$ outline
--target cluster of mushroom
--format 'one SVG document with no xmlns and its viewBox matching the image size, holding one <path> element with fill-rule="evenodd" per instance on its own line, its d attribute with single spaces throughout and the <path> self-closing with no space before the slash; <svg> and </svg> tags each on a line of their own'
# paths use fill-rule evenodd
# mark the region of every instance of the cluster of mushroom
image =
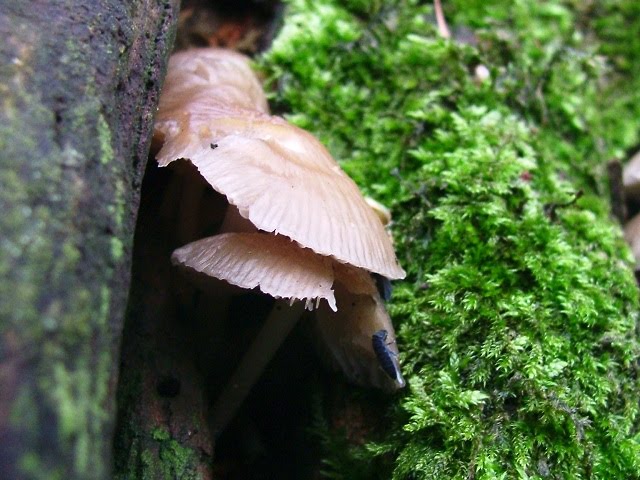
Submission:
<svg viewBox="0 0 640 480">
<path fill-rule="evenodd" d="M 229 204 L 224 222 L 216 235 L 189 243 L 173 253 L 172 262 L 186 272 L 197 272 L 245 289 L 257 289 L 277 299 L 275 306 L 214 408 L 214 430 L 222 430 L 268 361 L 305 309 L 313 310 L 315 330 L 327 356 L 355 383 L 393 390 L 405 385 L 397 362 L 394 330 L 374 278 L 399 279 L 406 275 L 397 261 L 391 241 L 378 215 L 365 200 L 355 184 L 340 168 L 325 148 L 310 134 L 269 113 L 263 90 L 244 56 L 227 50 L 205 48 L 183 51 L 172 56 L 161 99 L 154 134 L 163 145 L 156 158 L 162 167 L 178 159 L 188 159 L 212 188 L 226 197 Z"/>
</svg>

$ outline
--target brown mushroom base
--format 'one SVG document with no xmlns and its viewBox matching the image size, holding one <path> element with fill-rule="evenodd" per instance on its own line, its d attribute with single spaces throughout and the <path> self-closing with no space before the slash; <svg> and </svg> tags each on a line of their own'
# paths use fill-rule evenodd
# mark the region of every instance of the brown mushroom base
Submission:
<svg viewBox="0 0 640 480">
<path fill-rule="evenodd" d="M 398 352 L 393 325 L 380 296 L 377 292 L 356 294 L 349 291 L 342 283 L 336 282 L 334 286 L 337 308 L 336 313 L 323 304 L 317 310 L 313 324 L 315 343 L 322 357 L 335 368 L 343 372 L 349 381 L 355 384 L 368 387 L 372 386 L 391 392 L 403 387 L 406 383 L 398 369 L 396 378 L 392 378 L 382 367 L 381 363 L 372 346 L 372 338 L 374 334 L 383 330 L 387 331 L 386 348 L 390 356 L 397 356 Z"/>
</svg>

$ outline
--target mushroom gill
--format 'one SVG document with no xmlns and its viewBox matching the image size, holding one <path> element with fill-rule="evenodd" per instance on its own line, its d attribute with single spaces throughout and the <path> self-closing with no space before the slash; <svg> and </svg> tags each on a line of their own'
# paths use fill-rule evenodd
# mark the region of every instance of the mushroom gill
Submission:
<svg viewBox="0 0 640 480">
<path fill-rule="evenodd" d="M 224 233 L 192 242 L 174 251 L 171 258 L 174 265 L 208 275 L 244 289 L 257 289 L 277 299 L 281 298 L 292 301 L 303 301 L 307 309 L 318 306 L 321 300 L 326 300 L 328 306 L 332 311 L 336 311 L 336 301 L 332 287 L 334 280 L 330 259 L 315 254 L 309 249 L 302 248 L 286 237 L 261 233 Z"/>
</svg>

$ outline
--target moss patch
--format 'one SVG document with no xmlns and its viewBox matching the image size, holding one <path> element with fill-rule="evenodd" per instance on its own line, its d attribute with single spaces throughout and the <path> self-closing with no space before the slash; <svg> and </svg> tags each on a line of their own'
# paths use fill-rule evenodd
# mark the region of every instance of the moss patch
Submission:
<svg viewBox="0 0 640 480">
<path fill-rule="evenodd" d="M 385 431 L 370 435 L 363 446 L 346 445 L 339 432 L 322 427 L 317 430 L 325 444 L 326 476 L 337 478 L 639 478 L 640 472 L 638 427 L 637 338 L 637 289 L 619 227 L 609 219 L 603 164 L 638 142 L 638 83 L 629 42 L 637 45 L 638 16 L 625 17 L 633 2 L 590 2 L 590 9 L 570 2 L 448 2 L 448 17 L 459 38 L 450 42 L 437 37 L 431 8 L 412 1 L 378 2 L 291 1 L 283 30 L 261 63 L 273 88 L 272 103 L 291 120 L 319 136 L 366 193 L 393 207 L 397 249 L 409 277 L 397 286 L 389 308 L 398 328 L 403 367 L 410 389 L 391 400 L 380 416 L 385 419 Z M 474 75 L 479 64 L 487 67 L 492 76 L 484 81 Z"/>
<path fill-rule="evenodd" d="M 156 428 L 152 433 L 152 438 L 160 443 L 158 456 L 161 464 L 161 468 L 165 479 L 179 478 L 187 480 L 195 480 L 199 477 L 196 470 L 196 460 L 198 456 L 196 452 L 183 446 L 178 442 L 170 437 L 169 432 L 160 428 Z"/>
</svg>

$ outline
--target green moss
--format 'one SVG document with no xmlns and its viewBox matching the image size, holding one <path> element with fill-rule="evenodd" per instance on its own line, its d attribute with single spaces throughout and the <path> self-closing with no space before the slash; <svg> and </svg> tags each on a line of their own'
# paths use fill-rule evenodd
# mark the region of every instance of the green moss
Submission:
<svg viewBox="0 0 640 480">
<path fill-rule="evenodd" d="M 111 242 L 111 254 L 114 261 L 119 261 L 122 257 L 124 253 L 124 248 L 123 244 L 121 240 L 115 237 L 112 237 Z"/>
<path fill-rule="evenodd" d="M 114 151 L 112 146 L 113 140 L 111 132 L 103 115 L 99 114 L 97 122 L 99 153 L 100 162 L 105 168 L 109 168 L 113 171 L 114 185 L 113 199 L 107 208 L 111 218 L 113 218 L 118 231 L 122 229 L 124 224 L 126 211 L 125 204 L 126 206 L 125 190 L 122 178 L 124 170 L 124 165 L 114 162 L 115 156 Z M 119 242 L 118 237 L 112 237 L 112 247 L 113 257 L 116 261 L 121 257 L 117 257 L 118 252 L 122 253 L 121 250 L 114 249 L 114 241 Z"/>
<path fill-rule="evenodd" d="M 110 130 L 105 119 L 103 115 L 98 116 L 98 122 L 97 126 L 98 130 L 98 139 L 100 150 L 100 162 L 103 164 L 107 164 L 114 160 L 114 153 L 112 145 L 112 138 Z"/>
<path fill-rule="evenodd" d="M 141 460 L 143 475 L 143 480 L 152 479 L 155 477 L 151 472 L 155 471 L 154 467 L 155 463 L 154 460 L 154 456 L 152 452 L 146 450 L 141 453 Z"/>
<path fill-rule="evenodd" d="M 177 441 L 171 438 L 169 432 L 161 428 L 156 428 L 151 432 L 152 438 L 159 443 L 158 455 L 163 475 L 162 478 L 169 479 L 178 478 L 188 480 L 195 480 L 200 478 L 196 469 L 197 459 L 197 454 L 194 450 L 184 447 Z"/>
<path fill-rule="evenodd" d="M 412 0 L 376 3 L 291 0 L 283 30 L 261 63 L 274 90 L 272 101 L 278 111 L 318 136 L 366 192 L 393 207 L 397 251 L 409 277 L 397 285 L 389 308 L 397 328 L 408 390 L 388 401 L 386 431 L 370 435 L 364 446 L 347 445 L 339 434 L 321 426 L 317 430 L 325 446 L 326 476 L 339 478 L 640 478 L 639 396 L 636 367 L 640 351 L 635 328 L 638 310 L 636 284 L 630 269 L 631 258 L 617 225 L 609 219 L 604 164 L 638 142 L 638 79 L 634 55 L 640 51 L 640 40 L 634 37 L 640 16 L 622 17 L 634 2 L 561 2 L 446 2 L 450 26 L 473 28 L 477 46 L 438 39 L 430 8 Z M 473 78 L 474 69 L 479 63 L 489 68 L 492 78 L 482 83 Z"/>
<path fill-rule="evenodd" d="M 142 480 L 147 479 L 177 479 L 196 480 L 202 478 L 199 469 L 201 465 L 200 451 L 186 447 L 177 439 L 173 438 L 168 430 L 161 426 L 150 429 L 141 430 L 133 424 L 128 424 L 127 428 L 131 437 L 127 442 L 128 448 L 126 452 L 127 456 L 122 455 L 116 461 L 115 478 L 122 479 L 138 478 Z M 117 438 L 116 445 L 122 440 Z"/>
</svg>

